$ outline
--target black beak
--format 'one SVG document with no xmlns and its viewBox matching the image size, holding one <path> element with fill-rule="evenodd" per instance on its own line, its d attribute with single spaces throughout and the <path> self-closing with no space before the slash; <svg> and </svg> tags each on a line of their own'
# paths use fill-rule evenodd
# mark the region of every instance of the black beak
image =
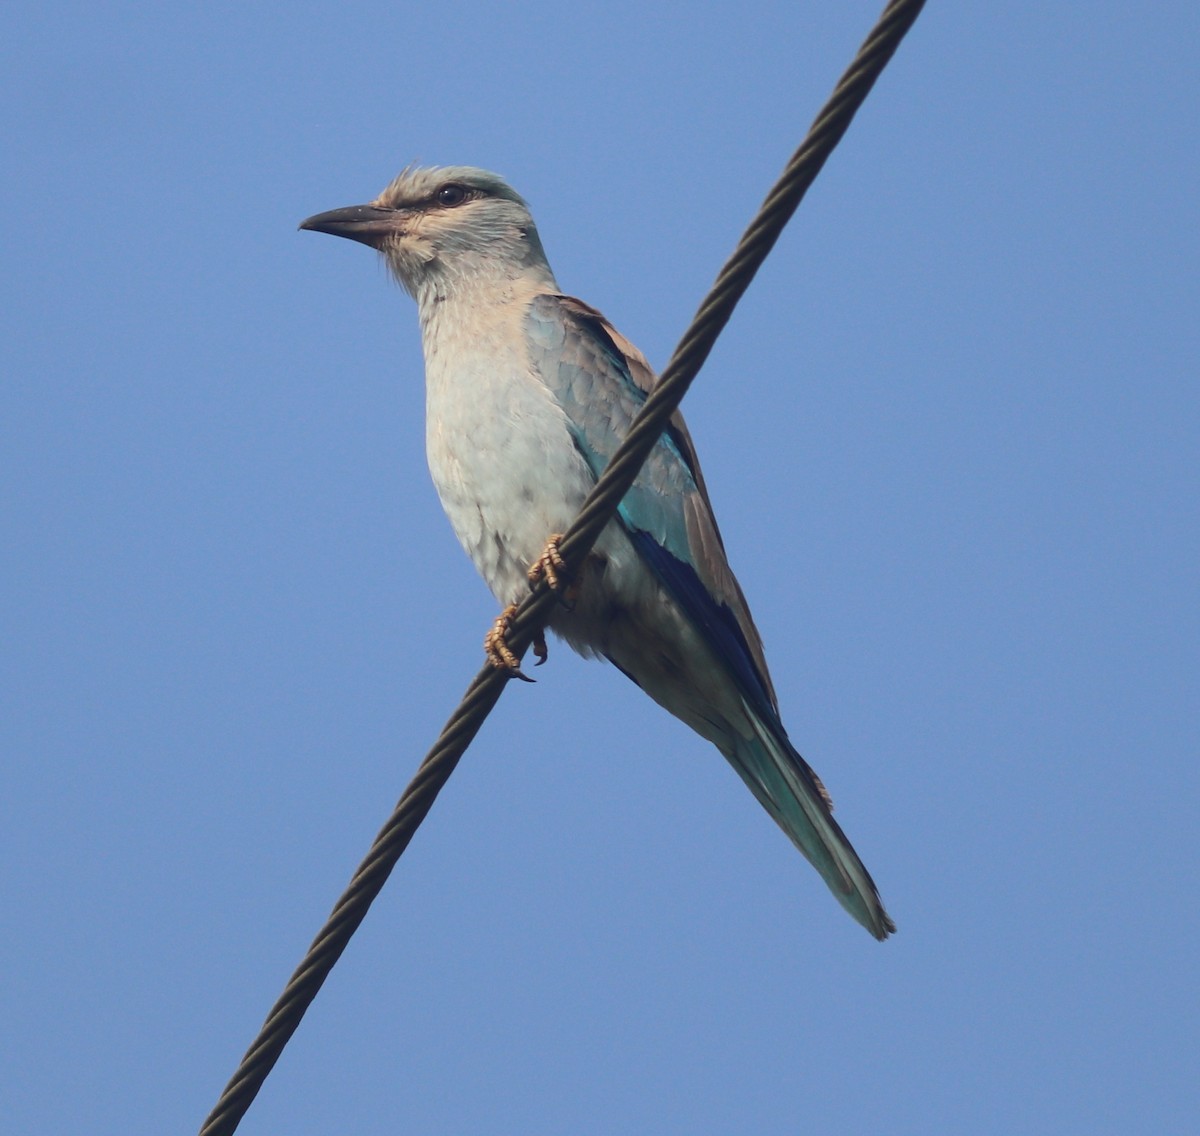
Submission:
<svg viewBox="0 0 1200 1136">
<path fill-rule="evenodd" d="M 399 215 L 398 211 L 373 205 L 361 205 L 342 208 L 318 214 L 308 218 L 300 223 L 299 229 L 321 232 L 347 238 L 378 248 L 385 237 L 396 230 Z"/>
</svg>

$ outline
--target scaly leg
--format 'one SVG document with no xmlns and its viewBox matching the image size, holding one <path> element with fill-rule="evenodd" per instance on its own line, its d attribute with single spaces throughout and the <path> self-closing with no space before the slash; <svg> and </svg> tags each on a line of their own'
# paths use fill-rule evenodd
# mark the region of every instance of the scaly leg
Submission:
<svg viewBox="0 0 1200 1136">
<path fill-rule="evenodd" d="M 529 682 L 533 681 L 520 670 L 520 661 L 507 645 L 507 637 L 511 630 L 511 621 L 518 608 L 518 604 L 514 603 L 507 606 L 498 617 L 484 639 L 484 648 L 489 663 L 495 668 L 507 670 L 511 676 Z M 541 647 L 539 652 L 537 640 L 534 645 L 534 651 L 540 660 L 544 659 L 545 643 L 540 635 Z"/>
<path fill-rule="evenodd" d="M 550 536 L 543 551 L 530 567 L 527 574 L 531 588 L 535 588 L 543 579 L 549 588 L 564 597 L 564 602 L 569 604 L 574 602 L 566 577 L 566 564 L 559 551 L 559 544 L 563 537 L 562 533 L 555 533 Z M 537 659 L 536 666 L 542 665 L 548 659 L 548 649 L 543 631 L 535 638 L 532 648 Z"/>
<path fill-rule="evenodd" d="M 555 533 L 550 536 L 542 553 L 532 564 L 527 574 L 531 587 L 536 587 L 543 579 L 551 590 L 558 592 L 564 589 L 566 565 L 559 551 L 559 545 L 563 537 L 562 533 Z"/>
<path fill-rule="evenodd" d="M 526 573 L 532 588 L 544 579 L 550 589 L 564 596 L 564 602 L 573 602 L 572 590 L 566 578 L 566 564 L 558 550 L 563 534 L 555 533 L 549 537 L 545 548 Z M 495 668 L 507 670 L 513 676 L 529 682 L 534 681 L 521 671 L 518 659 L 508 646 L 507 639 L 518 605 L 514 602 L 504 609 L 485 637 L 484 646 L 488 660 Z M 544 632 L 539 632 L 533 640 L 532 650 L 537 660 L 536 665 L 542 665 L 549 656 Z"/>
</svg>

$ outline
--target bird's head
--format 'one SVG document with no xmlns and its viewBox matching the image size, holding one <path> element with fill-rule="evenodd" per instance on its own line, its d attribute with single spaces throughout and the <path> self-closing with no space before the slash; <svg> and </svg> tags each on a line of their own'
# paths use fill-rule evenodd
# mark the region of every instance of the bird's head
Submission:
<svg viewBox="0 0 1200 1136">
<path fill-rule="evenodd" d="M 371 246 L 383 254 L 395 276 L 408 292 L 420 299 L 432 292 L 443 294 L 460 284 L 482 278 L 508 280 L 526 278 L 555 287 L 533 219 L 524 200 L 498 175 L 472 167 L 456 166 L 437 168 L 407 168 L 373 202 L 314 215 L 301 223 L 300 228 L 346 237 Z"/>
</svg>

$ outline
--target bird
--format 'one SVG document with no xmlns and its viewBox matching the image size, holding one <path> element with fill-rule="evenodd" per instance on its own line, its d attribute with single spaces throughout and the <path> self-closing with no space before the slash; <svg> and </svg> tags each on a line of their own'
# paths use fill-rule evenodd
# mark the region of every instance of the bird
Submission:
<svg viewBox="0 0 1200 1136">
<path fill-rule="evenodd" d="M 307 217 L 299 228 L 349 238 L 379 251 L 395 279 L 416 300 L 425 365 L 427 461 L 440 501 L 463 547 L 505 611 L 484 642 L 492 663 L 518 674 L 518 662 L 504 643 L 505 619 L 539 576 L 561 593 L 548 627 L 582 656 L 608 659 L 644 692 L 717 748 L 854 919 L 881 941 L 896 929 L 867 870 L 832 814 L 832 801 L 821 780 L 791 744 L 782 722 L 762 643 L 740 585 L 731 570 L 690 434 L 677 411 L 576 576 L 564 580 L 557 545 L 657 379 L 643 354 L 593 307 L 560 291 L 527 203 L 500 175 L 469 166 L 409 167 L 370 202 Z M 543 640 L 533 645 L 541 663 L 547 654 Z"/>
</svg>

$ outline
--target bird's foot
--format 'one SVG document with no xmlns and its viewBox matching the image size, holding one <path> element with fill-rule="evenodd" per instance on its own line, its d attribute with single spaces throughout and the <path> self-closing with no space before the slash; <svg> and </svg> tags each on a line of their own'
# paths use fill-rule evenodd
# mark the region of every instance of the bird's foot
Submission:
<svg viewBox="0 0 1200 1136">
<path fill-rule="evenodd" d="M 561 604 L 569 610 L 574 607 L 579 591 L 578 584 L 572 582 L 567 575 L 567 565 L 560 552 L 559 546 L 564 534 L 556 533 L 549 536 L 544 550 L 529 568 L 527 575 L 531 588 L 535 588 L 543 580 L 551 590 L 557 593 Z M 540 660 L 544 662 L 544 654 L 537 652 Z"/>
<path fill-rule="evenodd" d="M 551 590 L 566 598 L 564 602 L 573 601 L 572 590 L 566 575 L 566 563 L 558 550 L 563 534 L 557 533 L 550 536 L 542 553 L 529 568 L 527 576 L 532 589 L 544 581 Z M 511 621 L 519 606 L 514 603 L 505 608 L 485 637 L 484 646 L 488 660 L 495 668 L 507 670 L 511 676 L 530 682 L 535 681 L 520 670 L 519 660 L 507 645 L 507 637 L 511 630 Z M 544 631 L 539 631 L 534 638 L 531 647 L 539 667 L 549 658 Z"/>
<path fill-rule="evenodd" d="M 543 579 L 552 591 L 559 592 L 565 587 L 566 564 L 559 551 L 559 545 L 564 536 L 561 532 L 550 535 L 543 551 L 530 567 L 527 574 L 531 587 L 536 587 Z"/>
<path fill-rule="evenodd" d="M 507 637 L 512 629 L 512 619 L 518 609 L 518 605 L 514 603 L 507 606 L 498 617 L 484 638 L 484 648 L 489 663 L 495 668 L 507 671 L 509 675 L 527 682 L 535 681 L 520 670 L 520 661 L 508 646 Z M 534 652 L 542 662 L 547 653 L 543 637 L 539 634 L 534 643 Z"/>
</svg>

